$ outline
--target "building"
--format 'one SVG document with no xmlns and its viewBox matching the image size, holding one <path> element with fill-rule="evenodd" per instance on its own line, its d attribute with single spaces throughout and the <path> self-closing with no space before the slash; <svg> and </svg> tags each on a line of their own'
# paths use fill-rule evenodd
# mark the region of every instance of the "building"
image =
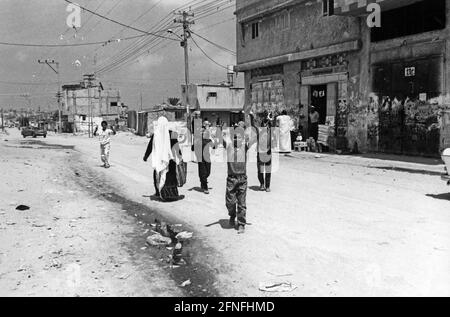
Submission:
<svg viewBox="0 0 450 317">
<path fill-rule="evenodd" d="M 402 154 L 437 156 L 441 148 L 450 146 L 450 140 L 443 131 L 448 131 L 448 120 L 443 120 L 442 112 L 450 108 L 450 0 L 237 0 L 237 71 L 245 73 L 245 111 L 261 112 L 265 109 L 277 112 L 286 109 L 296 120 L 304 135 L 308 135 L 308 110 L 311 104 L 317 107 L 321 116 L 321 124 L 334 125 L 334 135 L 330 137 L 330 148 L 344 150 L 358 149 L 365 152 L 380 152 Z M 381 8 L 381 27 L 370 27 L 368 23 L 368 5 L 378 3 Z"/>
<path fill-rule="evenodd" d="M 213 125 L 220 125 L 223 123 L 229 126 L 233 123 L 237 123 L 241 117 L 241 113 L 244 109 L 245 97 L 245 92 L 244 88 L 238 88 L 234 87 L 230 84 L 220 84 L 216 85 L 208 84 L 190 84 L 188 91 L 188 95 L 186 95 L 186 86 L 182 84 L 182 98 L 183 102 L 188 104 L 192 107 L 191 110 L 197 110 L 201 111 L 201 117 L 205 120 L 207 119 Z"/>
<path fill-rule="evenodd" d="M 100 124 L 103 120 L 113 123 L 121 122 L 126 116 L 128 108 L 121 103 L 120 91 L 116 90 L 104 90 L 101 83 L 89 82 L 86 81 L 74 84 L 63 85 L 63 117 L 67 115 L 68 122 L 74 126 L 76 132 L 88 132 L 91 125 L 95 130 L 95 126 Z"/>
<path fill-rule="evenodd" d="M 176 132 L 185 134 L 187 131 L 181 131 L 181 127 L 186 127 L 187 115 L 186 107 L 179 105 L 160 104 L 162 105 L 155 106 L 150 109 L 146 110 L 136 111 L 128 111 L 128 128 L 134 131 L 138 135 L 143 136 L 154 133 L 155 124 L 159 117 L 164 116 L 168 119 L 171 128 Z"/>
</svg>

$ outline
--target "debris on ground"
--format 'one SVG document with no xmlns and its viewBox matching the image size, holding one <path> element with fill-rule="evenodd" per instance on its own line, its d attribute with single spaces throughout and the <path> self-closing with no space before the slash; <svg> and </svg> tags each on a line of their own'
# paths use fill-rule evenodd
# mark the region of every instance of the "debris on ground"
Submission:
<svg viewBox="0 0 450 317">
<path fill-rule="evenodd" d="M 119 276 L 117 276 L 115 277 L 121 280 L 125 280 L 127 279 L 132 275 L 130 274 L 126 274 L 126 273 Z"/>
<path fill-rule="evenodd" d="M 54 268 L 60 269 L 62 267 L 62 263 L 56 259 L 54 259 L 53 258 L 51 267 L 56 267 Z"/>
<path fill-rule="evenodd" d="M 259 290 L 265 292 L 289 292 L 293 291 L 298 287 L 293 284 L 289 282 L 261 282 L 259 285 Z"/>
<path fill-rule="evenodd" d="M 157 233 L 153 235 L 152 235 L 147 238 L 147 243 L 152 246 L 166 246 L 171 244 L 172 243 L 172 239 L 165 237 L 158 233 Z"/>
<path fill-rule="evenodd" d="M 176 239 L 179 241 L 185 241 L 191 239 L 193 237 L 193 233 L 184 231 L 184 232 L 179 233 L 176 235 Z"/>
<path fill-rule="evenodd" d="M 166 237 L 170 237 L 170 233 L 169 233 L 167 224 L 164 222 L 160 222 L 157 220 L 155 220 L 156 226 L 156 231 L 162 235 L 162 236 Z"/>
<path fill-rule="evenodd" d="M 189 279 L 185 281 L 179 286 L 184 287 L 188 286 L 192 284 L 190 280 L 191 279 Z"/>
<path fill-rule="evenodd" d="M 173 253 L 172 260 L 173 264 L 178 264 L 182 259 L 182 253 L 183 247 L 181 243 L 177 243 L 174 249 L 173 248 Z"/>
<path fill-rule="evenodd" d="M 32 209 L 28 206 L 24 205 L 20 205 L 16 207 L 16 210 L 23 211 L 29 210 Z"/>
</svg>

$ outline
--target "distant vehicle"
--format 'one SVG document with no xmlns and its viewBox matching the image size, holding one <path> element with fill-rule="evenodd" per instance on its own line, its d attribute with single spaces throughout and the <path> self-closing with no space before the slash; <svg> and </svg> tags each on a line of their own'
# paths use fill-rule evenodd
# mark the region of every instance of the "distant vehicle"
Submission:
<svg viewBox="0 0 450 317">
<path fill-rule="evenodd" d="M 45 139 L 47 136 L 47 131 L 44 129 L 42 129 L 34 127 L 25 127 L 21 129 L 23 130 L 22 131 L 21 133 L 24 139 L 25 138 L 28 136 L 33 136 L 31 137 L 35 138 L 38 136 L 43 136 Z"/>
</svg>

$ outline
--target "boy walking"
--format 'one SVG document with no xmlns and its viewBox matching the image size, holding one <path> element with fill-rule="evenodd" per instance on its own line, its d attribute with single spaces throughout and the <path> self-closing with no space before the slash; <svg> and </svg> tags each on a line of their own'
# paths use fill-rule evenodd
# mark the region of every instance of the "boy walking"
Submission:
<svg viewBox="0 0 450 317">
<path fill-rule="evenodd" d="M 246 217 L 247 208 L 246 205 L 246 198 L 248 183 L 246 170 L 247 156 L 247 152 L 249 148 L 248 138 L 244 135 L 243 122 L 232 132 L 231 136 L 225 136 L 224 141 L 224 145 L 227 155 L 227 165 L 228 173 L 226 189 L 226 205 L 230 218 L 229 223 L 231 227 L 236 227 L 236 220 L 237 218 L 238 233 L 241 234 L 245 233 Z"/>
<path fill-rule="evenodd" d="M 116 132 L 112 126 L 109 130 L 108 125 L 108 124 L 105 120 L 101 124 L 101 130 L 99 131 L 97 126 L 94 132 L 94 136 L 98 135 L 100 143 L 100 145 L 101 159 L 104 164 L 103 167 L 106 168 L 110 168 L 109 158 L 110 152 L 110 147 L 111 135 L 116 135 Z"/>
</svg>

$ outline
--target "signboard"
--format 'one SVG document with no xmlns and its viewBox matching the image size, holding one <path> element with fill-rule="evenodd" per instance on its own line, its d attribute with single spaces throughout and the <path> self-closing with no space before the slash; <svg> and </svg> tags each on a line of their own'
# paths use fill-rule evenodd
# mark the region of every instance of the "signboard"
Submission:
<svg viewBox="0 0 450 317">
<path fill-rule="evenodd" d="M 405 77 L 414 77 L 416 74 L 416 68 L 414 67 L 406 67 L 405 70 Z"/>
</svg>

